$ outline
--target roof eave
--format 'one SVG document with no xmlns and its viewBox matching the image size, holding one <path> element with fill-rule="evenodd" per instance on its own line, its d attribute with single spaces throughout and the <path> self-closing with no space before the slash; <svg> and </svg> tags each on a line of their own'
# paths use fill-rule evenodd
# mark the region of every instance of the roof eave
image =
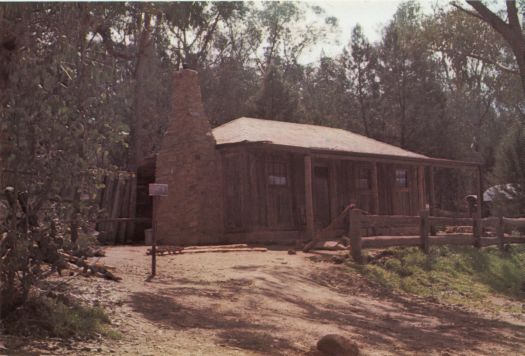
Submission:
<svg viewBox="0 0 525 356">
<path fill-rule="evenodd" d="M 266 141 L 257 142 L 247 141 L 217 144 L 216 149 L 223 149 L 241 146 L 256 148 L 271 148 L 316 156 L 323 158 L 356 159 L 367 159 L 379 161 L 384 160 L 391 162 L 397 162 L 409 164 L 423 164 L 428 166 L 443 167 L 478 167 L 483 165 L 481 163 L 428 157 L 411 157 L 370 153 L 354 152 L 302 147 L 277 144 Z M 345 158 L 340 156 L 345 156 Z"/>
</svg>

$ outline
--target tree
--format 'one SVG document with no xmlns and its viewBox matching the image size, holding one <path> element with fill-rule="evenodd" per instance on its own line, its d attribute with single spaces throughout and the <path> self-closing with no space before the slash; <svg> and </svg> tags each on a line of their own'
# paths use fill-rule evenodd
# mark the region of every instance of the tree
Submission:
<svg viewBox="0 0 525 356">
<path fill-rule="evenodd" d="M 351 99 L 348 88 L 349 83 L 346 78 L 345 63 L 339 58 L 334 59 L 322 54 L 320 61 L 317 65 L 310 65 L 305 68 L 305 74 L 301 86 L 301 106 L 300 110 L 305 122 L 328 126 L 361 130 L 360 126 L 354 124 L 350 119 L 351 115 Z"/>
<path fill-rule="evenodd" d="M 253 115 L 260 118 L 287 121 L 293 121 L 297 119 L 296 114 L 299 99 L 295 91 L 291 89 L 288 83 L 284 80 L 282 70 L 276 65 L 270 65 L 267 69 L 261 87 L 254 100 Z"/>
<path fill-rule="evenodd" d="M 377 56 L 376 51 L 368 41 L 364 35 L 360 25 L 356 25 L 352 31 L 350 46 L 350 58 L 348 58 L 348 68 L 351 85 L 351 91 L 353 95 L 358 114 L 363 126 L 365 135 L 371 137 L 375 136 L 373 130 L 379 128 L 374 126 L 374 119 L 376 107 L 379 103 L 379 87 L 377 71 Z"/>
<path fill-rule="evenodd" d="M 399 7 L 393 19 L 387 26 L 384 31 L 383 37 L 378 49 L 378 74 L 381 94 L 380 119 L 384 126 L 381 137 L 376 138 L 413 150 L 429 154 L 435 154 L 442 145 L 442 141 L 430 141 L 428 137 L 438 137 L 442 134 L 443 126 L 446 122 L 445 109 L 446 103 L 437 73 L 437 63 L 426 46 L 422 33 L 422 16 L 419 6 L 413 2 L 406 2 Z"/>
<path fill-rule="evenodd" d="M 525 213 L 525 127 L 520 124 L 515 124 L 509 131 L 506 137 L 501 141 L 496 154 L 496 163 L 493 175 L 493 183 L 503 188 L 502 194 L 496 195 L 496 203 L 502 204 L 499 208 L 502 213 L 509 213 L 521 216 Z"/>
<path fill-rule="evenodd" d="M 496 13 L 492 11 L 484 4 L 480 1 L 472 0 L 467 0 L 467 3 L 476 11 L 467 10 L 455 3 L 454 6 L 471 15 L 489 24 L 496 32 L 500 34 L 510 47 L 515 56 L 516 62 L 518 69 L 517 73 L 521 77 L 522 92 L 525 97 L 525 30 L 520 23 L 519 17 L 518 4 L 516 0 L 506 0 L 506 10 L 507 20 L 505 21 L 499 17 Z M 523 12 L 523 3 L 521 9 Z"/>
</svg>

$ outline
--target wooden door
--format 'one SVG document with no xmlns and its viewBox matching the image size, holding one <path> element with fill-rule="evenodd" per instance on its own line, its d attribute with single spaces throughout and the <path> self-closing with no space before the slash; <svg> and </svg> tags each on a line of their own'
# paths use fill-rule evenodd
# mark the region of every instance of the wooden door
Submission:
<svg viewBox="0 0 525 356">
<path fill-rule="evenodd" d="M 226 231 L 235 231 L 242 228 L 242 202 L 241 179 L 241 155 L 237 154 L 227 154 L 223 156 L 224 191 L 225 214 L 224 221 Z"/>
<path fill-rule="evenodd" d="M 392 173 L 393 177 L 394 196 L 393 203 L 394 214 L 399 215 L 417 215 L 418 211 L 418 202 L 417 177 L 415 167 L 409 166 L 395 166 Z"/>
<path fill-rule="evenodd" d="M 314 220 L 317 226 L 326 227 L 330 222 L 330 188 L 329 184 L 330 172 L 328 167 L 324 166 L 314 166 L 313 173 L 313 190 L 314 212 Z"/>
<path fill-rule="evenodd" d="M 292 204 L 290 170 L 290 156 L 285 154 L 281 155 L 276 154 L 274 155 L 268 155 L 266 169 L 267 176 L 268 202 L 267 200 L 268 223 L 269 227 L 278 228 L 290 228 L 292 225 Z"/>
</svg>

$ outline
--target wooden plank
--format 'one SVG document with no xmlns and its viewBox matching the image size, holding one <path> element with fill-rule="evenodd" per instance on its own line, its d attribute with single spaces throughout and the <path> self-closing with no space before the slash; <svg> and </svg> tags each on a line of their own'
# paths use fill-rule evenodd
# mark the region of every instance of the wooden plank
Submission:
<svg viewBox="0 0 525 356">
<path fill-rule="evenodd" d="M 477 173 L 477 194 L 478 198 L 477 205 L 477 218 L 481 219 L 482 217 L 483 196 L 483 175 L 482 166 L 478 166 Z M 481 224 L 480 227 L 481 229 Z"/>
<path fill-rule="evenodd" d="M 421 242 L 420 235 L 416 236 L 382 236 L 362 237 L 362 248 L 383 248 L 399 246 L 419 246 Z"/>
<path fill-rule="evenodd" d="M 130 200 L 131 190 L 131 175 L 127 174 L 125 178 L 125 182 L 124 184 L 122 201 L 120 217 L 124 218 L 128 217 Z M 123 243 L 126 238 L 126 232 L 129 221 L 123 221 L 119 224 L 118 235 L 118 242 Z"/>
<path fill-rule="evenodd" d="M 409 246 L 420 246 L 421 241 L 420 236 L 375 236 L 371 237 L 362 237 L 363 248 L 381 248 Z M 448 234 L 446 235 L 429 236 L 429 243 L 431 246 L 452 245 L 473 245 L 473 236 L 466 234 Z M 480 241 L 481 246 L 499 245 L 499 239 L 496 237 L 482 237 Z M 505 243 L 525 243 L 525 237 L 514 237 L 506 236 L 504 239 Z"/>
<path fill-rule="evenodd" d="M 429 166 L 429 215 L 432 216 L 438 215 L 436 213 L 436 207 L 435 186 L 435 167 L 433 166 Z M 430 233 L 433 237 L 437 232 L 434 225 L 430 224 Z"/>
<path fill-rule="evenodd" d="M 113 202 L 111 211 L 110 215 L 111 219 L 114 219 L 121 216 L 118 215 L 120 214 L 123 184 L 123 179 L 120 173 L 118 175 L 116 187 L 113 196 Z M 111 223 L 111 228 L 108 232 L 108 240 L 116 243 L 116 239 L 118 231 L 118 222 Z"/>
<path fill-rule="evenodd" d="M 426 205 L 425 186 L 425 167 L 421 164 L 418 168 L 418 193 L 419 209 L 421 210 L 426 209 Z"/>
<path fill-rule="evenodd" d="M 436 202 L 435 193 L 435 180 L 434 182 L 435 176 L 435 169 L 432 165 L 429 168 L 429 210 L 430 216 L 434 216 L 436 215 L 435 206 Z"/>
<path fill-rule="evenodd" d="M 126 222 L 145 223 L 151 223 L 153 219 L 149 218 L 144 218 L 138 217 L 140 218 L 134 217 L 136 218 L 107 218 L 97 219 L 96 221 L 97 223 L 110 222 Z"/>
<path fill-rule="evenodd" d="M 503 218 L 503 221 L 505 225 L 508 225 L 514 228 L 521 228 L 525 227 L 525 218 Z"/>
<path fill-rule="evenodd" d="M 228 249 L 237 248 L 249 248 L 248 244 L 229 244 L 225 245 L 213 245 L 193 246 L 187 246 L 183 248 L 186 250 L 203 249 L 230 248 Z M 167 247 L 165 246 L 158 246 L 161 247 Z"/>
<path fill-rule="evenodd" d="M 249 186 L 249 162 L 250 156 L 245 149 L 242 152 L 240 157 L 241 161 L 240 167 L 241 193 L 241 201 L 242 223 L 242 227 L 247 228 L 251 226 L 251 214 L 252 210 L 251 206 L 252 204 L 250 191 Z"/>
<path fill-rule="evenodd" d="M 482 231 L 481 220 L 479 217 L 475 217 L 472 221 L 473 225 L 473 243 L 474 247 L 479 248 L 481 247 L 481 233 Z"/>
<path fill-rule="evenodd" d="M 315 230 L 314 222 L 313 199 L 312 171 L 312 165 L 311 156 L 307 155 L 304 158 L 305 180 L 305 205 L 306 223 L 306 227 L 307 235 L 309 239 L 314 239 L 314 228 Z"/>
<path fill-rule="evenodd" d="M 421 249 L 422 249 L 424 253 L 428 254 L 429 252 L 429 211 L 425 209 L 420 211 L 420 229 Z"/>
<path fill-rule="evenodd" d="M 330 220 L 334 220 L 339 214 L 338 207 L 338 194 L 337 175 L 336 162 L 332 160 L 329 164 L 329 181 L 330 203 Z"/>
<path fill-rule="evenodd" d="M 132 173 L 130 185 L 130 200 L 128 210 L 128 217 L 133 223 L 128 224 L 126 233 L 125 242 L 130 241 L 134 239 L 135 231 L 135 223 L 140 221 L 136 220 L 137 189 L 137 177 L 135 173 Z"/>
<path fill-rule="evenodd" d="M 190 250 L 184 249 L 180 253 L 185 254 L 192 253 L 190 254 L 199 253 L 217 253 L 238 252 L 266 252 L 268 248 L 211 248 L 207 249 L 194 249 Z"/>
<path fill-rule="evenodd" d="M 502 250 L 504 249 L 504 225 L 503 218 L 499 216 L 498 221 L 496 228 L 496 233 L 498 240 L 498 245 L 501 251 Z"/>
<path fill-rule="evenodd" d="M 418 216 L 394 215 L 365 215 L 363 218 L 364 223 L 371 227 L 389 227 L 392 225 L 400 226 L 401 225 L 411 225 L 418 226 L 420 219 Z"/>
<path fill-rule="evenodd" d="M 500 219 L 499 217 L 488 217 L 482 219 L 482 223 L 483 227 L 492 227 L 497 228 L 499 223 Z"/>
<path fill-rule="evenodd" d="M 379 192 L 378 177 L 378 173 L 377 162 L 373 161 L 372 164 L 371 179 L 372 177 L 372 197 L 373 207 L 372 212 L 375 214 L 379 214 Z"/>
<path fill-rule="evenodd" d="M 362 248 L 361 229 L 361 211 L 358 209 L 350 209 L 350 224 L 349 229 L 351 250 L 351 254 L 354 261 L 360 264 L 364 263 L 363 262 Z"/>
<path fill-rule="evenodd" d="M 429 216 L 429 221 L 432 226 L 439 225 L 446 225 L 461 226 L 472 225 L 474 219 L 470 218 L 461 218 L 447 217 L 443 217 Z"/>
<path fill-rule="evenodd" d="M 383 248 L 401 246 L 421 246 L 421 236 L 417 235 L 418 236 L 382 236 L 364 237 L 362 238 L 363 248 Z M 473 239 L 472 235 L 464 234 L 449 234 L 445 235 L 429 236 L 429 246 L 440 245 L 472 245 Z M 494 244 L 496 243 L 494 238 L 493 240 Z"/>
</svg>

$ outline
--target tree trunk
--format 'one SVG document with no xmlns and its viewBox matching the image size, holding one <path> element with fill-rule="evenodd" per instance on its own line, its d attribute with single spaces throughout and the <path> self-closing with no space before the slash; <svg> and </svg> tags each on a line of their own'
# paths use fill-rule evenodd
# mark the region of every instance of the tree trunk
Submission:
<svg viewBox="0 0 525 356">
<path fill-rule="evenodd" d="M 134 105 L 131 123 L 131 134 L 130 155 L 128 159 L 128 166 L 131 171 L 135 171 L 142 161 L 147 153 L 145 148 L 150 146 L 145 144 L 148 132 L 146 127 L 148 117 L 146 96 L 148 95 L 145 84 L 151 59 L 152 50 L 153 45 L 151 37 L 151 17 L 148 13 L 144 13 L 144 19 L 142 22 L 142 13 L 138 21 L 139 25 L 142 29 L 138 46 L 138 54 L 135 71 Z"/>
<path fill-rule="evenodd" d="M 506 3 L 508 23 L 506 22 L 485 6 L 481 1 L 473 0 L 467 0 L 470 6 L 476 10 L 476 13 L 463 9 L 461 10 L 465 11 L 487 23 L 497 32 L 501 35 L 511 48 L 516 58 L 517 63 L 522 86 L 522 93 L 525 97 L 525 35 L 519 21 L 517 5 L 516 1 L 507 0 Z"/>
</svg>

